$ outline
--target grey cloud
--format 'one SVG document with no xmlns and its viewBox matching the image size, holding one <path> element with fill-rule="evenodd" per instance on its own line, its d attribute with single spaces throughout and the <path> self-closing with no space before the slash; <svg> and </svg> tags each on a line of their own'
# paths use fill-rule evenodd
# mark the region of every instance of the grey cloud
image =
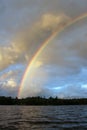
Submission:
<svg viewBox="0 0 87 130">
<path fill-rule="evenodd" d="M 11 34 L 8 34 L 14 36 L 15 34 L 14 33 L 18 32 L 18 30 L 27 24 L 29 25 L 27 26 L 32 26 L 32 22 L 33 23 L 44 14 L 50 13 L 58 15 L 56 14 L 59 14 L 64 13 L 69 16 L 71 17 L 75 17 L 80 15 L 86 12 L 87 12 L 87 1 L 85 0 L 82 1 L 82 0 L 64 0 L 43 0 L 45 1 L 39 0 L 32 1 L 28 0 L 18 0 L 20 1 L 14 0 L 8 0 L 8 2 L 5 0 L 1 0 L 0 3 L 0 28 L 1 30 L 6 32 L 7 34 L 9 33 Z"/>
<path fill-rule="evenodd" d="M 36 52 L 37 50 L 42 44 L 55 30 L 58 26 L 59 29 L 69 22 L 69 21 L 78 16 L 83 14 L 83 13 L 87 12 L 87 0 L 43 0 L 45 1 L 39 0 L 31 0 L 33 1 L 27 0 L 7 0 L 0 0 L 0 70 L 3 70 L 8 67 L 16 64 L 17 63 L 21 63 L 24 65 L 28 63 L 32 58 L 32 57 Z M 52 43 L 43 51 L 41 55 L 37 60 L 43 64 L 39 67 L 43 69 L 39 71 L 44 71 L 46 77 L 47 76 L 49 76 L 47 78 L 51 78 L 51 76 L 58 76 L 61 78 L 63 75 L 63 78 L 67 76 L 78 75 L 81 73 L 82 67 L 86 69 L 87 63 L 86 61 L 87 57 L 87 53 L 86 48 L 87 50 L 86 41 L 87 29 L 86 25 L 87 21 L 85 18 L 86 21 L 81 21 L 82 23 L 77 24 L 67 29 L 52 41 L 54 42 Z M 50 95 L 52 91 L 47 88 L 42 89 L 44 84 L 43 81 L 40 87 L 41 87 L 39 92 L 35 89 L 35 95 L 39 94 Z M 13 89 L 10 93 L 10 89 L 6 90 L 2 87 L 0 95 L 5 92 L 6 93 L 4 94 L 9 93 L 9 95 L 13 93 Z M 12 75 L 13 78 L 15 78 L 14 74 L 19 76 L 18 73 L 13 73 L 8 76 L 8 81 Z M 51 71 L 45 67 L 50 66 L 50 63 L 52 68 L 55 67 L 55 70 Z M 46 80 L 46 78 L 43 73 L 42 75 L 42 79 Z M 4 82 L 4 80 L 2 85 L 3 87 Z M 19 74 L 22 75 L 23 73 Z"/>
<path fill-rule="evenodd" d="M 49 0 L 41 1 L 40 0 L 32 1 L 24 0 L 26 1 L 21 0 L 17 1 L 9 0 L 8 1 L 7 3 L 6 0 L 2 0 L 0 5 L 1 9 L 3 8 L 3 11 L 1 11 L 1 15 L 0 16 L 1 17 L 0 24 L 1 33 L 2 37 L 5 37 L 10 43 L 10 50 L 7 47 L 7 51 L 1 48 L 7 56 L 1 56 L 3 54 L 0 54 L 0 59 L 3 57 L 3 59 L 6 59 L 5 63 L 1 64 L 0 66 L 1 69 L 9 65 L 9 64 L 13 64 L 23 59 L 24 63 L 26 58 L 29 61 L 34 53 L 45 39 L 53 32 L 51 31 L 55 31 L 56 27 L 62 26 L 63 24 L 70 20 L 69 17 L 66 16 L 67 14 L 71 16 L 70 12 L 75 14 L 78 15 L 82 14 L 86 9 L 85 7 L 87 3 L 87 1 L 85 0 L 79 2 L 74 0 L 75 1 L 65 0 L 57 0 L 53 1 L 51 0 L 49 4 Z M 72 11 L 68 11 L 67 10 L 69 6 L 71 8 L 68 10 L 71 10 L 72 4 L 76 5 L 73 7 L 76 8 Z M 34 21 L 39 21 L 37 22 L 34 25 Z M 44 24 L 45 22 L 47 23 L 48 20 L 49 24 Z M 58 21 L 58 16 L 60 19 L 60 21 Z M 79 9 L 78 7 L 82 6 Z M 31 29 L 30 26 L 33 26 Z M 2 44 L 2 40 L 1 42 L 0 44 Z M 79 10 L 80 9 L 80 11 L 76 11 Z M 73 12 L 74 10 L 75 12 L 75 13 Z M 32 16 L 31 14 L 32 11 Z M 43 23 L 43 28 L 42 26 Z M 4 40 L 3 43 L 4 45 Z M 15 42 L 13 43 L 10 42 Z M 39 8 L 38 6 L 39 4 Z"/>
<path fill-rule="evenodd" d="M 82 98 L 87 97 L 87 92 L 85 87 L 85 89 L 81 87 L 83 86 L 76 84 L 70 85 L 70 84 L 65 86 L 61 86 L 57 88 L 58 87 L 54 88 L 56 87 L 52 88 L 50 87 L 46 88 L 48 87 L 45 87 L 41 86 L 43 87 L 38 86 L 34 88 L 33 86 L 32 90 L 31 92 L 31 88 L 26 91 L 25 91 L 22 93 L 21 94 L 19 97 L 21 98 L 23 97 L 27 97 L 31 96 L 29 97 L 36 96 L 43 96 L 48 97 L 53 96 L 51 97 L 56 97 L 56 96 L 60 98 Z"/>
<path fill-rule="evenodd" d="M 84 90 L 81 85 L 77 85 L 76 84 L 72 85 L 66 85 L 66 86 L 62 88 L 61 86 L 61 88 L 58 92 L 57 90 L 58 94 L 57 93 L 58 97 L 63 98 L 72 98 L 70 97 L 75 98 L 80 98 L 84 97 L 82 98 L 87 97 L 87 93 L 85 88 Z"/>
<path fill-rule="evenodd" d="M 87 28 L 86 24 L 87 22 L 87 18 L 83 18 L 85 19 L 79 21 L 71 26 L 67 28 L 57 36 L 53 39 L 43 51 L 41 55 L 39 56 L 38 60 L 42 60 L 46 67 L 46 65 L 52 66 L 53 64 L 54 68 L 56 65 L 57 72 L 60 73 L 60 72 L 64 74 L 65 72 L 65 76 L 69 74 L 69 75 L 71 74 L 75 74 L 73 73 L 78 74 L 81 70 L 81 69 L 87 66 L 87 60 L 86 62 L 87 56 L 87 45 L 86 43 L 87 39 L 86 34 L 87 36 Z M 58 70 L 59 69 L 61 70 Z"/>
<path fill-rule="evenodd" d="M 45 95 L 50 96 L 48 95 L 54 96 L 58 95 L 60 97 L 65 97 L 69 96 L 74 97 L 86 97 L 86 89 L 84 89 L 82 88 L 82 84 L 87 83 L 86 78 L 87 77 L 85 73 L 86 73 L 87 69 L 87 45 L 86 43 L 87 39 L 86 34 L 87 36 L 87 26 L 85 26 L 87 22 L 87 18 L 84 18 L 71 26 L 67 28 L 57 36 L 56 36 L 54 40 L 51 41 L 48 45 L 43 51 L 37 59 L 38 62 L 42 62 L 42 65 L 36 69 L 34 67 L 35 71 L 33 70 L 32 74 L 33 76 L 31 81 L 30 78 L 31 75 L 29 75 L 29 80 L 27 75 L 26 80 L 26 81 L 23 85 L 24 88 L 23 89 L 20 96 L 30 96 Z M 60 86 L 58 85 L 62 84 L 60 91 L 59 89 L 55 91 L 55 86 Z M 46 84 L 48 84 L 48 88 L 46 88 Z M 34 82 L 35 80 L 35 84 L 33 84 Z M 48 94 L 46 93 L 48 90 Z M 35 62 L 34 65 L 35 67 Z M 39 77 L 36 76 L 38 75 Z M 61 81 L 64 80 L 63 82 Z M 59 77 L 59 81 L 58 79 Z M 29 87 L 28 85 L 29 83 Z M 54 83 L 54 87 L 53 85 Z"/>
<path fill-rule="evenodd" d="M 9 46 L 6 46 L 8 47 L 3 46 L 0 48 L 1 52 L 0 50 L 0 59 L 1 63 L 0 65 L 0 69 L 3 69 L 8 66 L 12 64 L 15 64 L 17 62 L 27 63 L 26 60 L 29 62 L 29 58 L 30 60 L 34 54 L 44 41 L 56 30 L 57 27 L 58 29 L 58 26 L 60 31 L 60 26 L 62 27 L 63 26 L 69 21 L 69 18 L 63 14 L 58 15 L 58 16 L 51 14 L 44 14 L 39 21 L 35 23 L 31 29 L 27 28 L 26 28 L 21 32 L 16 35 L 18 35 L 12 43 L 11 42 Z"/>
</svg>

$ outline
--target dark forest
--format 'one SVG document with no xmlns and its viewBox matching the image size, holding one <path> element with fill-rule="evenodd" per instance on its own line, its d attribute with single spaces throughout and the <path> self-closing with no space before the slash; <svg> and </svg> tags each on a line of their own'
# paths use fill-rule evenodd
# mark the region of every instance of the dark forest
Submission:
<svg viewBox="0 0 87 130">
<path fill-rule="evenodd" d="M 19 99 L 17 97 L 15 98 L 10 97 L 0 96 L 0 105 L 87 105 L 87 98 L 82 98 L 76 99 L 72 98 L 74 99 L 61 99 L 57 97 L 53 98 L 53 97 L 46 98 L 44 97 L 38 97 L 40 96 L 36 97 L 30 97 Z"/>
</svg>

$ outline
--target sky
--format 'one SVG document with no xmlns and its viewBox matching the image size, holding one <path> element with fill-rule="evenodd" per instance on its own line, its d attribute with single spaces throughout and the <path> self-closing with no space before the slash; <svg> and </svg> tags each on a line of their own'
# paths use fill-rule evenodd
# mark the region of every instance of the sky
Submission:
<svg viewBox="0 0 87 130">
<path fill-rule="evenodd" d="M 19 97 L 38 96 L 47 96 L 45 97 L 53 96 L 53 97 L 57 96 L 61 98 L 72 97 L 87 97 L 87 39 L 87 16 L 86 16 L 74 23 L 67 27 L 67 25 L 80 16 L 82 16 L 87 13 L 87 0 L 0 0 L 0 96 L 10 96 L 14 97 L 19 96 Z M 56 30 L 61 33 L 57 33 L 55 37 L 51 40 L 49 42 L 45 47 L 35 59 L 34 63 L 30 65 L 31 62 L 39 49 L 43 44 Z M 29 72 L 26 69 L 30 66 Z M 27 76 L 25 76 L 25 72 L 27 72 Z M 63 31 L 59 31 L 63 28 Z M 20 90 L 21 87 L 21 92 Z"/>
</svg>

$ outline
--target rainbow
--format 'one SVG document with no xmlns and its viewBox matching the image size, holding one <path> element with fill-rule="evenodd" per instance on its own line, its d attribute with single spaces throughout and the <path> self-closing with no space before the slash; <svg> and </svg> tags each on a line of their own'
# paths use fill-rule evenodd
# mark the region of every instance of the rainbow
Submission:
<svg viewBox="0 0 87 130">
<path fill-rule="evenodd" d="M 87 17 L 87 13 L 81 15 L 80 16 L 75 18 L 67 24 L 64 26 L 59 29 L 61 30 L 57 29 L 56 30 L 55 32 L 51 34 L 52 35 L 48 37 L 41 45 L 37 51 L 32 58 L 28 65 L 28 67 L 27 67 L 25 72 L 22 78 L 18 93 L 18 97 L 20 98 L 20 95 L 22 91 L 25 81 L 25 80 L 27 77 L 29 72 L 31 71 L 32 67 L 34 64 L 36 60 L 41 53 L 50 42 L 51 41 L 59 34 L 63 31 L 68 27 L 83 19 Z"/>
</svg>

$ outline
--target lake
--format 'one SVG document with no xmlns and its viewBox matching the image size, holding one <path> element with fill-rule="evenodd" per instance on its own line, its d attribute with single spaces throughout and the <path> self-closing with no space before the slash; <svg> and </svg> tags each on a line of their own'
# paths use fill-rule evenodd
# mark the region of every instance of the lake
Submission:
<svg viewBox="0 0 87 130">
<path fill-rule="evenodd" d="M 0 106 L 0 130 L 87 130 L 87 105 L 69 105 L 67 106 Z"/>
</svg>

